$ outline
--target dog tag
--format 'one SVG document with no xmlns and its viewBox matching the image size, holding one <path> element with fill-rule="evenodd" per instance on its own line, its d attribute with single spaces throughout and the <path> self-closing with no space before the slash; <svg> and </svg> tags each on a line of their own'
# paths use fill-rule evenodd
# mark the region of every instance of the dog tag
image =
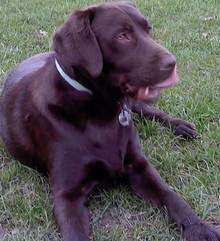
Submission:
<svg viewBox="0 0 220 241">
<path fill-rule="evenodd" d="M 126 105 L 125 105 L 119 115 L 119 123 L 123 126 L 128 126 L 131 120 L 131 115 L 130 111 L 127 107 Z"/>
</svg>

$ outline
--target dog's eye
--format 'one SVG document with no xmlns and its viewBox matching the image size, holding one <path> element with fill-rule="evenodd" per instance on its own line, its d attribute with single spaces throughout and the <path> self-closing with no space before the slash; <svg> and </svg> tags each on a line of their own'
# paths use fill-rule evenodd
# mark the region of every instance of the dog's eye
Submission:
<svg viewBox="0 0 220 241">
<path fill-rule="evenodd" d="M 116 38 L 118 39 L 116 40 L 123 41 L 130 41 L 131 40 L 131 36 L 127 33 L 125 32 L 121 32 L 123 33 L 118 34 Z"/>
</svg>

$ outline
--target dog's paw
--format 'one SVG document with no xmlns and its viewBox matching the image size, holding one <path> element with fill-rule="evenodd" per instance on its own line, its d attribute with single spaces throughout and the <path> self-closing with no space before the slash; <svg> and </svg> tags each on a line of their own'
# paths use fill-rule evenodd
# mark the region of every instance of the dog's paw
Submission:
<svg viewBox="0 0 220 241">
<path fill-rule="evenodd" d="M 184 231 L 183 234 L 186 241 L 220 241 L 220 234 L 219 234 L 213 229 L 207 225 L 202 223 L 194 225 L 191 225 L 187 226 Z"/>
<path fill-rule="evenodd" d="M 171 121 L 171 125 L 174 131 L 174 134 L 178 136 L 182 136 L 183 138 L 190 139 L 195 139 L 199 136 L 198 135 L 195 125 L 186 121 L 179 119 L 175 119 Z"/>
</svg>

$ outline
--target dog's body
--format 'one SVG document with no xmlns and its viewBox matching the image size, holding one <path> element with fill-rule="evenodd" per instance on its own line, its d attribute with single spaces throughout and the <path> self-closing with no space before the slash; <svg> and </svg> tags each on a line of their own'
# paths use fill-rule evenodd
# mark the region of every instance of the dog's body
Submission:
<svg viewBox="0 0 220 241">
<path fill-rule="evenodd" d="M 123 115 L 127 104 L 134 112 L 143 113 L 147 118 L 157 120 L 166 125 L 174 125 L 178 134 L 194 137 L 196 133 L 192 125 L 178 119 L 174 119 L 163 113 L 155 110 L 136 99 L 143 99 L 148 102 L 157 97 L 161 89 L 173 85 L 176 81 L 176 62 L 174 56 L 153 41 L 149 36 L 149 26 L 147 22 L 136 8 L 126 4 L 105 4 L 74 13 L 61 29 L 57 31 L 54 37 L 54 52 L 38 55 L 26 60 L 16 67 L 7 78 L 1 101 L 1 135 L 10 153 L 23 163 L 48 174 L 53 191 L 56 217 L 65 241 L 89 241 L 89 217 L 88 212 L 84 205 L 85 199 L 95 185 L 115 176 L 125 176 L 136 193 L 143 198 L 152 202 L 159 206 L 166 206 L 170 215 L 183 230 L 187 241 L 219 241 L 220 237 L 214 230 L 203 224 L 186 202 L 179 196 L 163 181 L 144 155 L 141 150 L 137 134 L 129 115 Z M 54 64 L 56 59 L 67 74 L 89 89 L 92 93 L 75 89 L 65 81 Z M 121 114 L 125 122 L 120 121 Z M 110 26 L 108 22 L 114 20 Z M 108 25 L 108 34 L 105 30 Z"/>
</svg>

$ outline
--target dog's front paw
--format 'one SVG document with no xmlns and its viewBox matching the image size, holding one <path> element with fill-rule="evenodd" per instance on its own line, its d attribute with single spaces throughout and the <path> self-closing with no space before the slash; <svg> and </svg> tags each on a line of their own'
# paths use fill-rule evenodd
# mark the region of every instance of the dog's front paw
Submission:
<svg viewBox="0 0 220 241">
<path fill-rule="evenodd" d="M 186 121 L 179 119 L 174 119 L 171 121 L 171 125 L 174 131 L 174 134 L 178 136 L 181 136 L 185 138 L 191 139 L 195 139 L 199 136 L 198 135 L 195 125 Z"/>
<path fill-rule="evenodd" d="M 188 241 L 220 241 L 220 234 L 219 234 L 213 229 L 207 225 L 202 223 L 194 225 L 191 225 L 187 226 L 183 232 L 185 240 Z"/>
</svg>

